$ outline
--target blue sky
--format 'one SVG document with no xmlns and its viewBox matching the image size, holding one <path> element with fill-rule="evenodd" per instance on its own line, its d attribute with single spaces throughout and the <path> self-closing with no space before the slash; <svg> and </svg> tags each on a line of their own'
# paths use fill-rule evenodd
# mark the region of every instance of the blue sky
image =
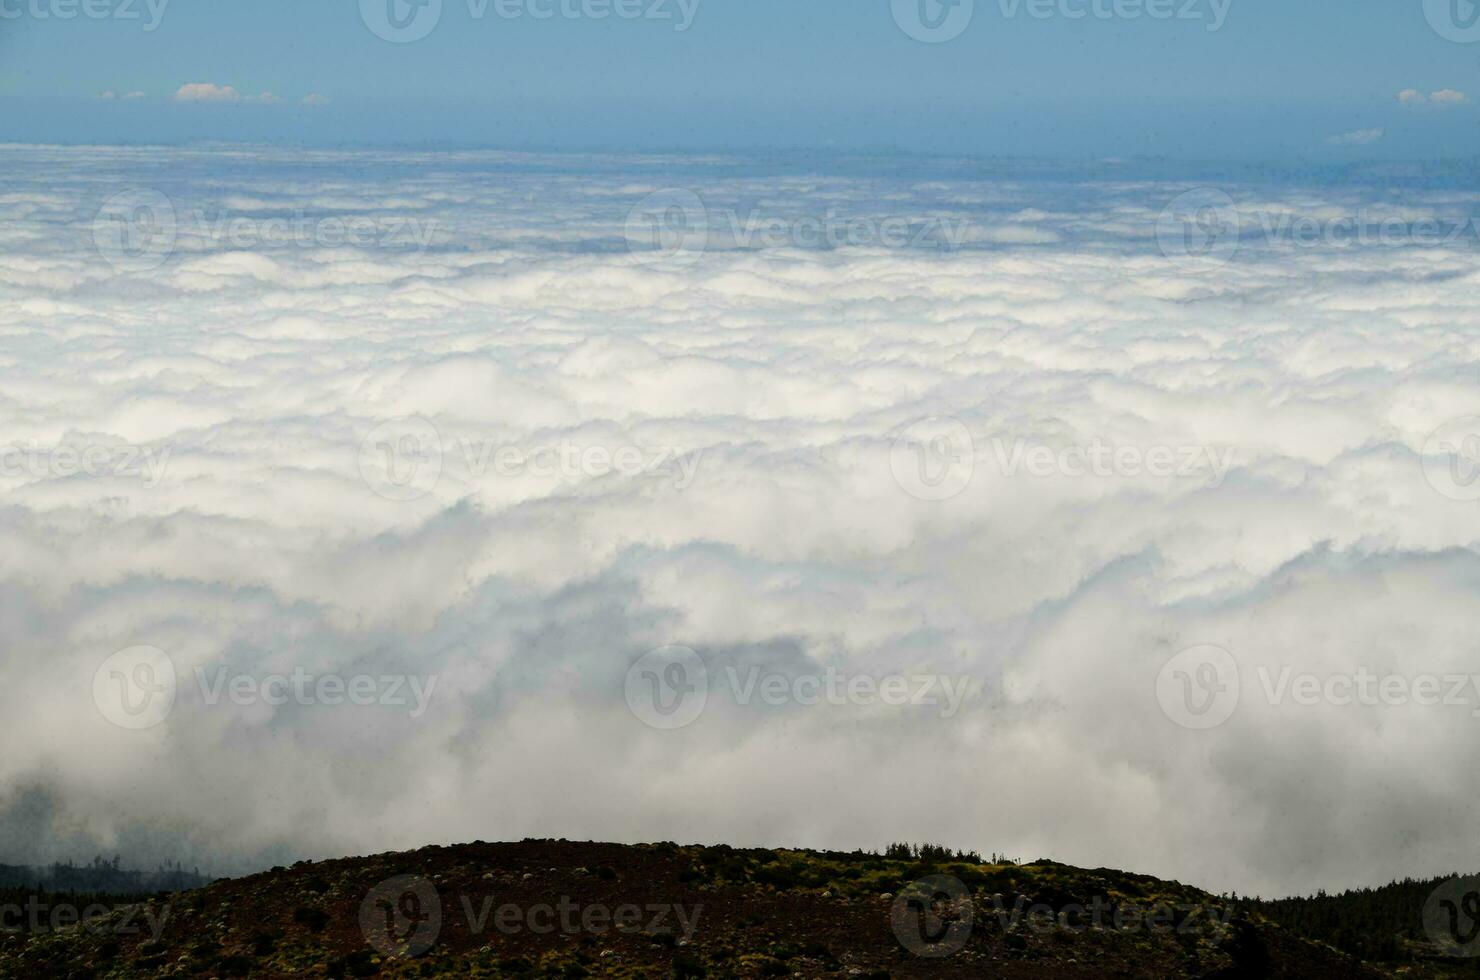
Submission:
<svg viewBox="0 0 1480 980">
<path fill-rule="evenodd" d="M 1197 158 L 1432 158 L 1480 151 L 1480 40 L 1464 42 L 1473 10 L 1467 0 L 1354 0 L 1339 4 L 1280 0 L 1082 0 L 957 0 L 974 7 L 939 8 L 936 0 L 484 0 L 446 0 L 420 11 L 397 0 L 0 0 L 0 141 L 127 142 L 230 140 L 328 144 L 431 144 L 585 149 L 814 148 L 1087 157 L 1147 154 Z M 376 36 L 370 23 L 392 6 L 410 24 L 432 25 L 424 38 L 399 44 Z M 939 43 L 920 41 L 920 3 L 955 36 Z M 180 102 L 175 93 L 189 85 L 210 85 L 229 101 Z M 265 91 L 281 100 L 269 105 L 248 101 Z M 305 106 L 312 93 L 328 104 Z"/>
</svg>

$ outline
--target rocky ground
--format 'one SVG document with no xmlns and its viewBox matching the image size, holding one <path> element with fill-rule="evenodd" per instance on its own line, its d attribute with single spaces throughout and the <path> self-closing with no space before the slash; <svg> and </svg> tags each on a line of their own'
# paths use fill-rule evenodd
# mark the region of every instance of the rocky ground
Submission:
<svg viewBox="0 0 1480 980">
<path fill-rule="evenodd" d="M 1025 865 L 777 850 L 529 841 L 509 844 L 478 843 L 293 866 L 96 913 L 87 923 L 0 937 L 0 976 L 9 978 L 260 977 L 838 977 L 865 980 L 918 977 L 1083 978 L 1217 978 L 1376 978 L 1394 975 L 1230 909 L 1228 901 L 1179 884 L 1108 870 L 1083 870 L 1048 862 Z"/>
</svg>

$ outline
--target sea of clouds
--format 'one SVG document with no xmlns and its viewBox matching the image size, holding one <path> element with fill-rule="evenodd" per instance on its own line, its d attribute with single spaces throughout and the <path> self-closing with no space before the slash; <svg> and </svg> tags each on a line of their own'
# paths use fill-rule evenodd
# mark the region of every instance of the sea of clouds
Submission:
<svg viewBox="0 0 1480 980">
<path fill-rule="evenodd" d="M 111 851 L 235 872 L 291 859 L 525 836 L 850 847 L 911 839 L 1171 876 L 1218 890 L 1289 892 L 1472 869 L 1480 687 L 1445 698 L 1342 698 L 1331 677 L 1462 678 L 1480 672 L 1479 461 L 1480 253 L 1470 224 L 1480 194 L 1405 181 L 1144 179 L 1116 164 L 1066 171 L 891 163 L 199 149 L 5 147 L 0 287 L 0 862 L 32 863 Z M 696 663 L 707 695 L 699 711 L 666 712 L 696 688 Z"/>
</svg>

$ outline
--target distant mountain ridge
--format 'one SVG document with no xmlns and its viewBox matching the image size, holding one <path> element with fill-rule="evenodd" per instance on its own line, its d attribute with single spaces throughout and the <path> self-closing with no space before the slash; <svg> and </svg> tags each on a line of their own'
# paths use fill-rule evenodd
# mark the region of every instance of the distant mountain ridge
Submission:
<svg viewBox="0 0 1480 980">
<path fill-rule="evenodd" d="M 888 980 L 987 976 L 1007 980 L 1375 980 L 1395 974 L 1250 914 L 1248 904 L 1143 875 L 1035 861 L 1024 865 L 936 847 L 891 847 L 886 853 L 530 840 L 517 843 L 479 843 L 293 865 L 175 895 L 155 895 L 117 908 L 90 927 L 0 938 L 0 977 L 52 976 L 101 978 L 188 977 L 501 977 L 560 980 L 590 977 L 729 980 L 782 977 Z"/>
</svg>

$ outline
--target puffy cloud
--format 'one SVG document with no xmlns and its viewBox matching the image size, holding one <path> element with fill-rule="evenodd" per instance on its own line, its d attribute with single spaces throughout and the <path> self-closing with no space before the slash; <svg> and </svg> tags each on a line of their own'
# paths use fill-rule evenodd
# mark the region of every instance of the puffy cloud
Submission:
<svg viewBox="0 0 1480 980">
<path fill-rule="evenodd" d="M 263 92 L 257 95 L 243 95 L 231 86 L 220 86 L 210 83 L 189 83 L 182 86 L 174 95 L 174 100 L 178 102 L 271 104 L 281 103 L 281 99 L 270 92 Z"/>
<path fill-rule="evenodd" d="M 944 167 L 929 180 L 756 171 L 734 161 L 435 154 L 7 148 L 0 357 L 0 700 L 10 750 L 0 755 L 0 862 L 46 860 L 114 848 L 233 872 L 293 858 L 525 835 L 861 846 L 912 838 L 1145 871 L 1245 893 L 1330 888 L 1453 870 L 1469 858 L 1479 774 L 1466 755 L 1479 704 L 1302 704 L 1284 675 L 1470 675 L 1480 583 L 1474 502 L 1464 498 L 1466 430 L 1441 427 L 1478 411 L 1473 195 L 1444 187 L 1254 185 L 1215 188 L 1114 175 L 985 176 Z M 967 680 L 958 707 L 745 698 L 749 678 L 826 676 Z M 1206 643 L 1224 648 L 1239 671 L 1238 704 L 1221 727 L 1189 731 L 1157 686 L 1173 654 Z M 677 732 L 649 726 L 625 695 L 664 676 L 628 671 L 650 649 L 693 648 L 713 685 L 704 713 Z M 295 675 L 436 680 L 425 706 L 223 695 L 229 681 Z M 127 731 L 106 696 L 160 676 L 107 658 L 140 645 L 165 651 L 179 679 L 173 709 L 157 727 Z M 1205 203 L 1174 222 L 1163 209 L 1186 192 Z"/>
<path fill-rule="evenodd" d="M 181 86 L 174 95 L 174 100 L 178 102 L 240 102 L 243 96 L 232 86 L 219 86 L 212 83 L 188 83 Z"/>
<path fill-rule="evenodd" d="M 1438 106 L 1453 106 L 1467 103 L 1468 99 L 1465 93 L 1452 89 L 1441 89 L 1426 95 L 1418 90 L 1409 88 L 1401 91 L 1396 96 L 1398 102 L 1405 105 L 1417 105 L 1430 104 Z"/>
<path fill-rule="evenodd" d="M 1384 130 L 1380 128 L 1373 128 L 1353 131 L 1329 137 L 1326 142 L 1333 145 L 1350 146 L 1370 145 L 1379 141 L 1384 137 Z"/>
</svg>

